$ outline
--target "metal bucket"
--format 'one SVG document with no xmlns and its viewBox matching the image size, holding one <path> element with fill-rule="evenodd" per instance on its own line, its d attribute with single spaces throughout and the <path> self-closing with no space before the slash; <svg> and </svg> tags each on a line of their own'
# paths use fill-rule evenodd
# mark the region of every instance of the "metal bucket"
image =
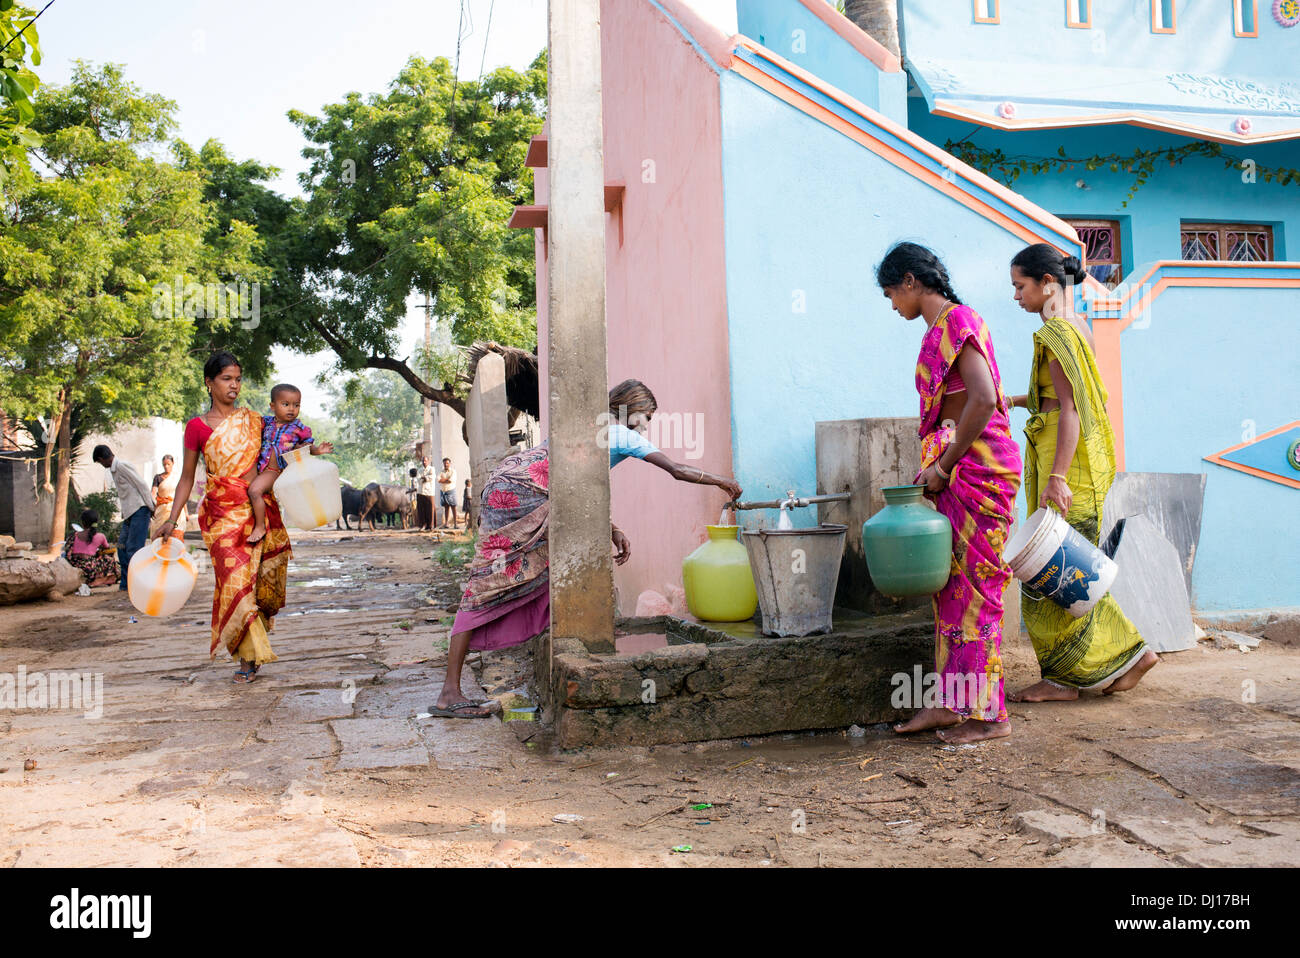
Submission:
<svg viewBox="0 0 1300 958">
<path fill-rule="evenodd" d="M 741 535 L 747 550 L 757 592 L 763 634 L 776 636 L 802 636 L 828 632 L 832 629 L 832 611 L 848 526 L 837 524 L 823 524 L 815 528 L 782 530 L 778 529 L 745 530 Z"/>
</svg>

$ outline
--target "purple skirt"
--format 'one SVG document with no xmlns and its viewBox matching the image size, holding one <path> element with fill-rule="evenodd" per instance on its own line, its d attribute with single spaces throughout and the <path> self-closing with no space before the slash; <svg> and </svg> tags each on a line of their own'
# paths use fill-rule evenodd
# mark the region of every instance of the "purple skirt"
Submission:
<svg viewBox="0 0 1300 958">
<path fill-rule="evenodd" d="M 549 586 L 546 585 L 529 594 L 494 607 L 458 612 L 451 630 L 452 635 L 474 630 L 468 648 L 478 650 L 492 650 L 519 645 L 549 629 Z"/>
</svg>

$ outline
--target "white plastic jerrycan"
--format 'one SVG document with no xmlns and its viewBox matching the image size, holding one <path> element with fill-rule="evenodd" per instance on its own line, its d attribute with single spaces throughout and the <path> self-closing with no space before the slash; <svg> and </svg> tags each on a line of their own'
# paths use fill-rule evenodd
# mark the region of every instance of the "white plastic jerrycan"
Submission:
<svg viewBox="0 0 1300 958">
<path fill-rule="evenodd" d="M 198 573 L 193 559 L 182 540 L 170 537 L 149 542 L 133 555 L 127 571 L 127 590 L 130 601 L 137 610 L 149 616 L 167 616 L 179 610 L 185 603 L 194 589 Z"/>
<path fill-rule="evenodd" d="M 274 494 L 286 526 L 304 530 L 311 530 L 338 519 L 342 513 L 341 490 L 338 469 L 331 463 L 310 454 L 310 447 L 306 446 L 285 453 L 286 467 L 274 484 Z"/>
</svg>

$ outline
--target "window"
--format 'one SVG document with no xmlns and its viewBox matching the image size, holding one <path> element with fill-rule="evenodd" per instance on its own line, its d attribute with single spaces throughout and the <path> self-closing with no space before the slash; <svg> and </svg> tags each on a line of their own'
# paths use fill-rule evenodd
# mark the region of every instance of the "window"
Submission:
<svg viewBox="0 0 1300 958">
<path fill-rule="evenodd" d="M 975 23 L 996 24 L 1000 22 L 999 6 L 1000 0 L 973 0 Z"/>
<path fill-rule="evenodd" d="M 1084 246 L 1088 273 L 1109 289 L 1115 289 L 1122 277 L 1122 261 L 1120 241 L 1120 223 L 1116 220 L 1072 219 L 1066 218 L 1066 222 L 1073 226 Z"/>
<path fill-rule="evenodd" d="M 1067 28 L 1092 28 L 1092 0 L 1066 0 L 1066 12 Z"/>
<path fill-rule="evenodd" d="M 1153 33 L 1168 34 L 1176 33 L 1176 0 L 1151 0 L 1151 28 Z"/>
<path fill-rule="evenodd" d="M 1274 256 L 1273 230 L 1271 226 L 1263 224 L 1244 224 L 1198 223 L 1184 221 L 1181 226 L 1181 251 L 1183 260 L 1194 261 L 1204 261 L 1209 260 L 1243 262 L 1272 260 Z"/>
<path fill-rule="evenodd" d="M 1234 26 L 1234 34 L 1238 37 L 1258 37 L 1258 0 L 1234 0 L 1233 6 Z"/>
</svg>

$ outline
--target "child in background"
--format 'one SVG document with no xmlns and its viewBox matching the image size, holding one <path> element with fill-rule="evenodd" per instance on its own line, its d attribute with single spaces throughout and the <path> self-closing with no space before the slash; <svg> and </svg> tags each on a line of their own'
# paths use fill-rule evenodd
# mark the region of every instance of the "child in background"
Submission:
<svg viewBox="0 0 1300 958">
<path fill-rule="evenodd" d="M 96 529 L 100 517 L 95 510 L 88 509 L 81 512 L 81 528 L 74 527 L 74 535 L 69 538 L 65 551 L 65 558 L 85 575 L 87 585 L 94 587 L 117 584 L 119 576 L 118 563 L 104 534 Z"/>
<path fill-rule="evenodd" d="M 313 443 L 311 430 L 298 419 L 301 397 L 300 389 L 288 384 L 277 384 L 271 391 L 271 415 L 262 417 L 264 425 L 262 447 L 257 466 L 258 474 L 249 485 L 248 494 L 254 516 L 254 526 L 247 540 L 250 545 L 260 542 L 266 533 L 264 495 L 272 490 L 273 484 L 287 464 L 283 454 L 305 445 L 311 445 L 311 455 L 332 453 L 333 447 L 331 442 Z"/>
<path fill-rule="evenodd" d="M 471 479 L 467 478 L 465 481 L 462 503 L 462 511 L 465 517 L 467 529 L 469 523 L 469 519 L 471 511 Z"/>
</svg>

